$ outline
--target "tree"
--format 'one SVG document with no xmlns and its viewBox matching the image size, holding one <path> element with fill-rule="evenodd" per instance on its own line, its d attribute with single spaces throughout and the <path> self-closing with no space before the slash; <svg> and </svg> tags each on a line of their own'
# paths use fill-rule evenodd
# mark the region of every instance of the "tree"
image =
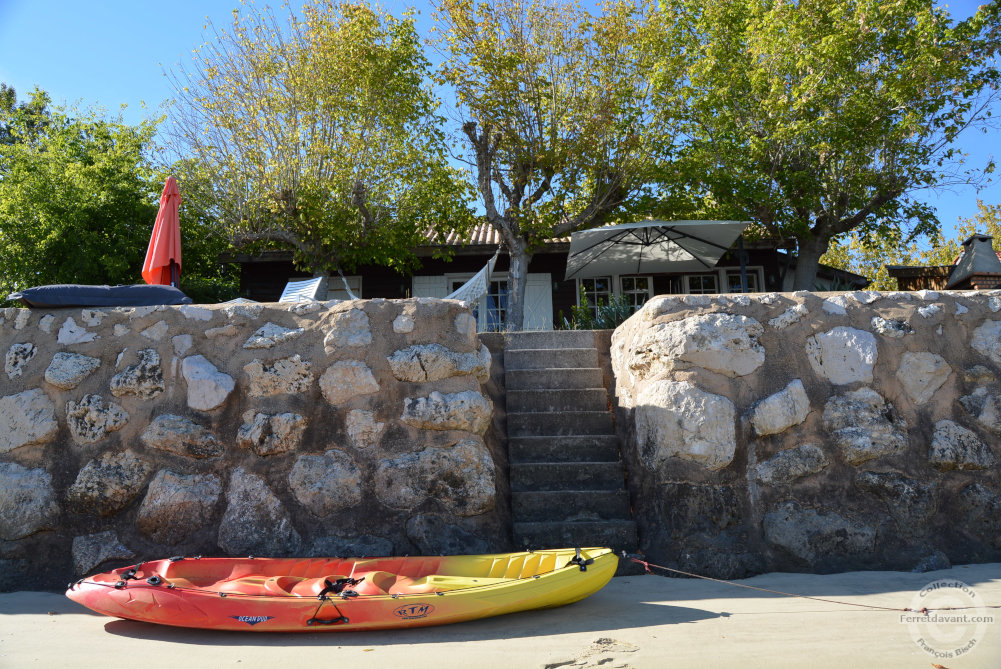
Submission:
<svg viewBox="0 0 1001 669">
<path fill-rule="evenodd" d="M 575 4 L 556 0 L 439 0 L 437 9 L 443 58 L 439 79 L 453 88 L 459 108 L 462 137 L 467 146 L 486 222 L 498 231 L 510 256 L 506 330 L 523 327 L 527 266 L 541 241 L 602 224 L 640 204 L 658 157 L 672 145 L 668 127 L 654 122 L 651 112 L 649 71 L 653 63 L 643 45 L 659 27 L 656 15 L 644 17 L 636 6 L 625 0 L 605 5 L 603 15 L 594 17 Z"/>
<path fill-rule="evenodd" d="M 979 171 L 964 168 L 954 140 L 966 130 L 989 127 L 991 106 L 998 94 L 999 3 L 987 4 L 968 20 L 953 25 L 946 10 L 926 0 L 731 0 L 661 0 L 666 29 L 659 42 L 663 49 L 683 49 L 687 85 L 679 96 L 669 86 L 660 102 L 669 118 L 680 117 L 686 142 L 682 173 L 733 218 L 751 218 L 776 238 L 794 238 L 799 246 L 794 288 L 812 289 L 819 260 L 835 238 L 856 231 L 864 237 L 879 238 L 904 230 L 903 238 L 935 233 L 939 224 L 932 210 L 911 198 L 918 189 L 975 182 L 994 167 Z M 673 50 L 662 59 L 670 68 L 677 62 Z"/>
<path fill-rule="evenodd" d="M 54 283 L 116 284 L 137 282 L 157 209 L 147 150 L 156 127 L 149 121 L 131 127 L 118 120 L 104 121 L 91 112 L 72 115 L 62 108 L 49 108 L 48 96 L 37 88 L 26 103 L 17 104 L 14 93 L 5 94 L 0 110 L 0 210 L 0 296 L 34 285 Z"/>
<path fill-rule="evenodd" d="M 177 96 L 172 134 L 179 152 L 195 161 L 211 178 L 212 208 L 239 246 L 263 243 L 290 248 L 298 265 L 317 274 L 377 262 L 404 271 L 416 264 L 415 246 L 468 224 L 468 188 L 459 172 L 448 165 L 436 100 L 426 85 L 429 66 L 410 18 L 394 19 L 363 4 L 340 4 L 317 0 L 304 6 L 302 18 L 291 14 L 284 26 L 271 12 L 235 11 L 231 29 L 213 29 L 214 40 L 196 52 L 191 70 L 181 69 L 173 78 Z"/>
</svg>

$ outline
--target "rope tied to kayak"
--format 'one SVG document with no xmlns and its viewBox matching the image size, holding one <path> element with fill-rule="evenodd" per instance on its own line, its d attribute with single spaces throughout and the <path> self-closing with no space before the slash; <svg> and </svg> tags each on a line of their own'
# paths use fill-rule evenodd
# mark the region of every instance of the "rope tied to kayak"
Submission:
<svg viewBox="0 0 1001 669">
<path fill-rule="evenodd" d="M 685 576 L 756 591 L 841 605 L 877 610 L 900 612 L 920 613 L 927 616 L 933 611 L 949 611 L 981 608 L 994 609 L 1001 609 L 999 605 L 948 607 L 929 608 L 925 607 L 918 609 L 907 607 L 891 607 L 850 602 L 786 592 L 777 590 L 744 584 L 697 574 L 648 562 L 635 557 L 623 554 L 627 559 L 644 567 L 646 573 L 653 573 L 652 568 Z"/>
</svg>

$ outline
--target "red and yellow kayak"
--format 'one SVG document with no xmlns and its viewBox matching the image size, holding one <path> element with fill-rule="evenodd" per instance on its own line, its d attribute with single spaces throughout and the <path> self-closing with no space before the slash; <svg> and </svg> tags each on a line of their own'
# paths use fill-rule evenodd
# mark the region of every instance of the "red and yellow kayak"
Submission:
<svg viewBox="0 0 1001 669">
<path fill-rule="evenodd" d="M 618 557 L 608 548 L 585 548 L 470 556 L 282 559 L 274 558 L 175 558 L 147 562 L 85 578 L 72 585 L 66 593 L 73 600 L 97 612 L 114 617 L 176 626 L 239 631 L 288 631 L 366 630 L 439 625 L 533 609 L 557 607 L 581 600 L 602 588 L 615 573 Z"/>
</svg>

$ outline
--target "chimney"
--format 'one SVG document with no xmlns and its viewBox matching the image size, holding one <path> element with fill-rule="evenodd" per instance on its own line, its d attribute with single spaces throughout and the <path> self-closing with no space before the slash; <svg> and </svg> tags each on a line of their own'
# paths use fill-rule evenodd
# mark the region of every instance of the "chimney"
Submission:
<svg viewBox="0 0 1001 669">
<path fill-rule="evenodd" d="M 963 253 L 951 272 L 946 288 L 965 287 L 959 285 L 968 282 L 975 275 L 991 274 L 1001 276 L 1001 262 L 993 248 L 991 235 L 975 234 L 963 242 Z"/>
</svg>

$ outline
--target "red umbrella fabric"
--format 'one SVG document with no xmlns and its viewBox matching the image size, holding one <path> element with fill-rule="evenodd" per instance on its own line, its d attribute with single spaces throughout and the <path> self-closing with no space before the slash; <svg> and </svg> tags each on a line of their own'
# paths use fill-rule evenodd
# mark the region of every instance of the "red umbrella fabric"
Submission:
<svg viewBox="0 0 1001 669">
<path fill-rule="evenodd" d="M 167 180 L 161 196 L 160 207 L 154 226 L 142 270 L 142 277 L 147 284 L 179 286 L 179 278 L 181 266 L 181 246 L 178 207 L 182 200 L 179 191 L 176 180 L 172 175 Z"/>
</svg>

